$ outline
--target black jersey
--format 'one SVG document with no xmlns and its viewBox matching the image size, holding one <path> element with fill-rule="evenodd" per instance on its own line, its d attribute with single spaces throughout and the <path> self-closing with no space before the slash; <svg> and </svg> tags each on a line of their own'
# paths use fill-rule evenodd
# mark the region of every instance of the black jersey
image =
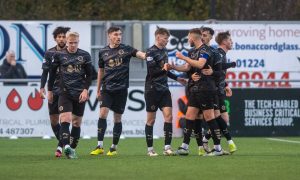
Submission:
<svg viewBox="0 0 300 180">
<path fill-rule="evenodd" d="M 218 88 L 220 92 L 223 92 L 226 85 L 226 82 L 225 81 L 227 69 L 226 68 L 222 68 L 221 76 L 220 77 L 218 81 L 217 80 L 218 85 Z M 226 53 L 222 48 L 218 48 L 217 51 L 219 52 L 221 59 L 222 64 L 226 64 L 227 62 Z"/>
<path fill-rule="evenodd" d="M 186 72 L 188 77 L 188 92 L 193 91 L 193 92 L 198 91 L 198 90 L 197 86 L 196 89 L 193 89 L 193 87 L 195 84 L 195 82 L 191 79 L 193 78 L 191 78 L 193 74 L 197 72 L 200 76 L 200 72 L 199 69 L 191 66 L 190 70 Z M 198 60 L 197 57 L 198 57 L 199 49 L 198 47 L 198 49 L 194 48 L 191 48 L 188 52 L 188 57 L 196 61 Z"/>
<path fill-rule="evenodd" d="M 193 59 L 197 59 L 202 58 L 206 59 L 206 62 L 203 68 L 202 69 L 206 69 L 210 66 L 213 70 L 218 72 L 221 71 L 222 65 L 221 67 L 220 59 L 214 56 L 216 55 L 210 47 L 204 44 L 199 48 L 198 48 L 196 53 L 195 54 L 196 57 L 192 58 Z M 215 77 L 212 75 L 205 75 L 201 73 L 201 69 L 196 69 L 198 70 L 197 71 L 200 75 L 201 76 L 200 80 L 195 82 L 200 91 L 213 91 L 217 90 L 216 81 Z"/>
<path fill-rule="evenodd" d="M 53 58 L 54 54 L 58 51 L 60 51 L 61 50 L 57 50 L 56 46 L 51 48 L 46 51 L 44 57 L 44 61 L 42 65 L 43 72 L 41 78 L 41 84 L 40 88 L 44 88 L 47 81 L 49 70 L 50 72 L 51 65 Z M 55 80 L 53 88 L 53 94 L 58 95 L 60 93 L 59 82 L 60 77 L 59 74 L 59 69 L 57 69 L 57 71 L 55 75 Z"/>
<path fill-rule="evenodd" d="M 172 78 L 172 79 L 176 80 L 177 76 L 168 71 L 162 70 L 162 67 L 163 69 L 165 63 L 168 63 L 168 52 L 166 48 L 160 49 L 155 45 L 151 46 L 148 50 L 147 48 L 146 54 L 147 66 L 147 74 L 145 84 L 145 91 L 153 90 L 153 89 L 157 91 L 165 91 L 169 90 L 168 83 L 168 77 Z"/>
<path fill-rule="evenodd" d="M 98 62 L 99 68 L 104 68 L 104 76 L 102 80 L 102 89 L 105 90 L 114 90 L 127 89 L 129 85 L 129 69 L 130 61 L 131 57 L 135 57 L 137 52 L 138 51 L 134 48 L 130 46 L 122 44 L 119 45 L 119 46 L 115 48 L 110 48 L 109 46 L 103 47 L 105 48 L 100 49 L 99 56 L 99 64 Z"/>
<path fill-rule="evenodd" d="M 50 76 L 48 84 L 48 89 L 52 91 L 55 76 L 53 76 L 59 67 L 60 77 L 60 87 L 61 91 L 67 92 L 71 96 L 75 97 L 79 96 L 83 89 L 88 89 L 91 83 L 92 73 L 92 68 L 91 57 L 89 53 L 83 50 L 79 49 L 74 53 L 69 53 L 67 49 L 57 52 L 53 57 L 53 61 L 51 67 Z"/>
</svg>

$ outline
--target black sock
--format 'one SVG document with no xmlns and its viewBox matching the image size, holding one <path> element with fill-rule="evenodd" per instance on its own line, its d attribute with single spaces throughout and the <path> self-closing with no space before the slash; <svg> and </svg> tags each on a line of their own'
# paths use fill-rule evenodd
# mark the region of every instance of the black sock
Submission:
<svg viewBox="0 0 300 180">
<path fill-rule="evenodd" d="M 103 141 L 105 133 L 107 126 L 107 120 L 105 119 L 99 118 L 98 123 L 98 133 L 97 138 L 98 136 L 98 141 Z"/>
<path fill-rule="evenodd" d="M 208 129 L 205 135 L 205 137 L 208 141 L 211 137 L 211 133 L 210 129 Z"/>
<path fill-rule="evenodd" d="M 224 119 L 220 116 L 216 118 L 218 124 L 221 130 L 223 135 L 224 135 L 227 140 L 227 141 L 231 140 L 231 136 L 228 130 L 228 127 Z"/>
<path fill-rule="evenodd" d="M 64 147 L 64 145 L 68 145 L 70 141 L 70 133 L 69 129 L 70 123 L 66 122 L 62 122 L 64 123 L 61 123 L 60 134 L 60 139 L 63 145 Z"/>
<path fill-rule="evenodd" d="M 70 144 L 71 148 L 75 149 L 77 147 L 80 137 L 80 133 L 81 129 L 80 127 L 76 127 L 72 126 L 70 141 Z"/>
<path fill-rule="evenodd" d="M 56 125 L 51 124 L 51 126 L 55 136 L 57 139 L 57 140 L 61 139 L 59 137 L 59 133 L 61 126 L 58 122 Z"/>
<path fill-rule="evenodd" d="M 200 119 L 195 119 L 195 127 L 194 132 L 197 143 L 198 146 L 202 146 L 203 145 L 202 138 L 202 120 Z"/>
<path fill-rule="evenodd" d="M 120 122 L 118 123 L 114 123 L 113 132 L 113 144 L 116 145 L 118 144 L 120 137 L 120 136 L 122 132 L 122 123 Z"/>
<path fill-rule="evenodd" d="M 195 125 L 195 121 L 187 119 L 186 120 L 186 128 L 184 128 L 184 136 L 183 143 L 188 144 L 190 143 L 190 138 Z"/>
<path fill-rule="evenodd" d="M 220 145 L 221 138 L 220 129 L 216 121 L 216 119 L 212 119 L 214 120 L 207 121 L 209 127 L 212 135 L 212 140 L 213 138 L 214 145 Z"/>
<path fill-rule="evenodd" d="M 153 126 L 148 126 L 146 123 L 145 129 L 145 133 L 146 137 L 147 147 L 153 147 Z"/>
<path fill-rule="evenodd" d="M 63 145 L 61 141 L 60 140 L 60 130 L 61 126 L 58 122 L 58 124 L 54 125 L 51 124 L 51 126 L 55 136 L 59 142 L 58 141 L 58 146 L 61 147 L 63 147 Z"/>
<path fill-rule="evenodd" d="M 164 125 L 164 131 L 165 141 L 165 145 L 170 145 L 172 140 L 172 131 L 173 133 L 172 128 L 172 123 L 169 123 L 165 122 Z"/>
</svg>

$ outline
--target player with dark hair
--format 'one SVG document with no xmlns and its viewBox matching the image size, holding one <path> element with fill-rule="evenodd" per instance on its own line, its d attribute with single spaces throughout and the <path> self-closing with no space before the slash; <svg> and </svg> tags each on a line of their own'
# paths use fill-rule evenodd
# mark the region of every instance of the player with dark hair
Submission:
<svg viewBox="0 0 300 180">
<path fill-rule="evenodd" d="M 79 34 L 75 32 L 68 32 L 66 35 L 67 45 L 68 47 L 56 53 L 53 57 L 53 61 L 51 67 L 50 75 L 48 83 L 48 99 L 50 103 L 53 101 L 53 96 L 52 92 L 56 75 L 57 70 L 59 67 L 60 81 L 59 83 L 60 91 L 58 103 L 58 107 L 60 115 L 61 126 L 60 131 L 60 137 L 61 141 L 64 146 L 64 152 L 67 158 L 77 158 L 75 151 L 80 137 L 80 128 L 84 112 L 85 104 L 88 98 L 88 90 L 91 83 L 92 77 L 92 68 L 91 57 L 89 53 L 83 50 L 78 48 L 79 40 Z M 69 127 L 72 122 L 71 139 L 70 134 Z"/>
<path fill-rule="evenodd" d="M 46 51 L 44 57 L 44 61 L 42 67 L 43 70 L 41 78 L 40 95 L 44 100 L 45 96 L 45 85 L 47 80 L 53 57 L 54 54 L 58 51 L 60 51 L 66 47 L 66 33 L 71 29 L 68 27 L 57 27 L 53 32 L 53 36 L 55 43 L 56 41 L 56 46 L 55 46 L 51 48 Z M 57 148 L 55 154 L 56 157 L 61 157 L 62 151 L 62 142 L 60 141 L 59 134 L 60 128 L 58 106 L 58 99 L 60 91 L 59 86 L 59 74 L 57 71 L 55 81 L 53 89 L 53 102 L 51 103 L 48 102 L 48 107 L 51 125 L 53 131 L 55 136 L 59 142 L 57 146 Z"/>
<path fill-rule="evenodd" d="M 226 96 L 230 96 L 232 95 L 232 91 L 231 90 L 228 86 L 225 80 L 226 76 L 226 70 L 229 68 L 234 67 L 236 66 L 235 62 L 227 63 L 226 53 L 230 50 L 232 49 L 232 42 L 231 37 L 229 32 L 228 31 L 226 32 L 222 32 L 217 35 L 215 39 L 219 46 L 219 48 L 215 50 L 220 54 L 220 55 L 222 63 L 222 67 L 221 76 L 218 76 L 220 77 L 216 79 L 217 87 L 218 85 L 217 97 L 218 101 L 215 110 L 215 114 L 217 122 L 219 125 L 222 133 L 225 137 L 227 140 L 229 147 L 229 152 L 232 153 L 236 151 L 237 150 L 236 146 L 233 141 L 229 131 L 228 128 L 227 124 L 229 121 L 229 117 L 225 104 L 225 100 Z M 213 34 L 211 34 L 210 28 L 203 28 L 202 31 L 202 38 L 203 42 L 207 45 L 209 45 L 209 43 L 212 38 Z M 204 147 L 207 151 L 209 150 L 208 143 L 209 138 L 210 140 L 211 135 L 212 134 L 208 133 L 203 137 L 203 143 Z M 214 74 L 213 69 L 206 69 L 202 71 L 205 74 Z"/>
<path fill-rule="evenodd" d="M 147 120 L 145 128 L 145 132 L 148 151 L 148 156 L 157 156 L 158 154 L 154 151 L 153 144 L 153 126 L 155 122 L 156 116 L 156 112 L 158 108 L 162 111 L 164 118 L 164 126 L 165 144 L 163 154 L 167 156 L 174 155 L 171 145 L 173 128 L 172 123 L 172 103 L 171 94 L 169 90 L 168 83 L 168 77 L 179 82 L 184 84 L 185 80 L 176 76 L 169 71 L 171 68 L 168 62 L 168 53 L 166 48 L 165 48 L 169 41 L 170 34 L 167 29 L 158 27 L 155 33 L 155 44 L 146 51 L 147 69 L 147 74 L 145 84 L 145 97 L 147 116 Z"/>
<path fill-rule="evenodd" d="M 128 90 L 129 82 L 129 65 L 131 57 L 136 57 L 140 59 L 145 59 L 145 53 L 142 52 L 132 47 L 121 43 L 122 37 L 122 31 L 120 27 L 116 27 L 112 26 L 107 30 L 109 43 L 106 47 L 100 49 L 99 56 L 99 66 L 97 82 L 97 98 L 102 101 L 100 108 L 100 116 L 98 122 L 98 146 L 89 154 L 93 155 L 104 154 L 103 141 L 105 133 L 107 126 L 107 116 L 110 109 L 114 112 L 113 142 L 107 155 L 112 156 L 117 155 L 117 147 L 122 131 L 122 124 L 121 119 L 124 112 L 127 99 Z"/>
<path fill-rule="evenodd" d="M 192 67 L 194 72 L 190 72 L 191 75 L 195 72 L 201 75 L 201 79 L 197 81 L 189 80 L 189 86 L 190 94 L 188 98 L 188 109 L 186 115 L 186 127 L 184 130 L 184 137 L 182 145 L 178 148 L 177 153 L 180 155 L 189 155 L 189 145 L 190 139 L 192 132 L 195 128 L 195 119 L 198 114 L 200 109 L 203 111 L 204 117 L 207 122 L 209 127 L 214 135 L 213 137 L 214 143 L 216 150 L 213 155 L 222 155 L 223 151 L 220 144 L 220 130 L 214 116 L 213 109 L 213 105 L 216 88 L 215 82 L 213 76 L 209 76 L 201 74 L 201 69 L 213 67 L 217 70 L 221 71 L 221 66 L 220 62 L 215 62 L 212 58 L 212 53 L 206 45 L 202 43 L 201 38 L 201 32 L 200 28 L 194 28 L 189 31 L 188 39 L 190 44 L 192 48 L 189 53 L 188 57 L 184 56 L 179 52 L 176 53 L 176 57 L 183 60 L 187 62 L 184 66 L 176 67 L 174 66 L 175 70 L 184 71 L 190 71 Z M 204 155 L 205 153 L 203 146 L 199 146 L 199 155 Z"/>
</svg>

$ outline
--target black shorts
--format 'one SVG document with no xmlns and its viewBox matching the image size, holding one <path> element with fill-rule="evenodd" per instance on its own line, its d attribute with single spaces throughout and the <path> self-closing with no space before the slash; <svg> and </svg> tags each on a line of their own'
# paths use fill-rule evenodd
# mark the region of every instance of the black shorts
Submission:
<svg viewBox="0 0 300 180">
<path fill-rule="evenodd" d="M 58 107 L 59 113 L 70 112 L 75 115 L 81 117 L 83 116 L 86 102 L 80 103 L 79 102 L 79 96 L 77 97 L 73 97 L 66 93 L 61 93 L 61 95 L 59 97 L 58 103 Z"/>
<path fill-rule="evenodd" d="M 52 104 L 48 103 L 49 116 L 50 115 L 59 114 L 58 107 L 58 103 L 59 95 L 53 95 L 53 100 Z"/>
<path fill-rule="evenodd" d="M 214 91 L 201 91 L 196 93 L 194 92 L 190 93 L 190 95 L 188 101 L 188 106 L 194 107 L 198 108 L 203 111 L 203 110 L 214 109 L 214 105 L 215 97 L 216 92 Z"/>
<path fill-rule="evenodd" d="M 227 111 L 227 110 L 225 102 L 226 96 L 221 94 L 219 94 L 218 97 L 219 105 L 220 113 L 228 112 Z"/>
<path fill-rule="evenodd" d="M 156 112 L 159 108 L 161 111 L 163 107 L 172 107 L 172 103 L 171 94 L 169 90 L 167 91 L 145 91 L 144 98 L 145 96 L 146 107 L 146 111 L 149 112 Z"/>
<path fill-rule="evenodd" d="M 103 90 L 101 91 L 102 101 L 100 104 L 100 108 L 102 107 L 106 107 L 110 109 L 114 112 L 119 114 L 123 114 L 125 109 L 126 103 L 127 101 L 128 89 L 124 89 L 120 90 L 112 91 L 107 90 Z"/>
<path fill-rule="evenodd" d="M 214 98 L 214 110 L 219 110 L 220 109 L 219 102 L 219 97 L 217 93 Z"/>
</svg>

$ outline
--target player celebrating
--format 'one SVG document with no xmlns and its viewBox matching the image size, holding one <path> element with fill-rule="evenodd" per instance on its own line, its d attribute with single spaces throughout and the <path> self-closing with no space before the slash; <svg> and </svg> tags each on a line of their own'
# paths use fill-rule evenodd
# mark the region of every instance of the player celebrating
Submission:
<svg viewBox="0 0 300 180">
<path fill-rule="evenodd" d="M 103 143 L 104 136 L 107 126 L 107 116 L 110 108 L 114 113 L 113 141 L 113 142 L 107 155 L 109 156 L 113 156 L 117 154 L 117 145 L 119 141 L 122 130 L 122 125 L 121 121 L 122 115 L 124 111 L 127 99 L 128 90 L 129 82 L 129 65 L 131 57 L 136 57 L 140 59 L 145 59 L 145 53 L 139 51 L 132 47 L 127 45 L 121 44 L 122 34 L 121 28 L 117 27 L 110 27 L 107 31 L 108 33 L 109 45 L 99 50 L 99 66 L 97 82 L 97 98 L 102 101 L 100 108 L 100 116 L 98 122 L 98 146 L 89 154 L 93 155 L 104 154 Z M 101 86 L 102 90 L 100 92 Z"/>
<path fill-rule="evenodd" d="M 227 140 L 229 147 L 229 152 L 231 153 L 236 152 L 237 148 L 231 137 L 227 124 L 229 121 L 229 117 L 225 104 L 225 100 L 226 96 L 230 96 L 232 95 L 232 91 L 231 90 L 228 86 L 225 80 L 226 76 L 226 71 L 228 68 L 235 67 L 235 62 L 229 63 L 227 63 L 226 53 L 230 50 L 232 49 L 232 40 L 230 35 L 228 31 L 226 32 L 222 32 L 217 35 L 215 39 L 219 46 L 220 47 L 216 50 L 221 56 L 222 64 L 222 68 L 221 75 L 217 80 L 218 91 L 217 92 L 218 103 L 217 107 L 218 107 L 215 111 L 216 120 L 220 127 L 222 133 L 225 137 Z M 205 27 L 203 28 L 202 29 L 202 39 L 205 44 L 209 45 L 209 43 L 212 38 L 214 31 L 210 28 Z M 208 140 L 209 140 L 211 136 L 210 132 L 203 137 L 204 148 L 209 151 L 208 144 Z M 213 74 L 213 73 L 212 69 L 207 69 L 202 71 L 205 74 Z"/>
<path fill-rule="evenodd" d="M 176 53 L 176 57 L 185 61 L 192 67 L 196 68 L 196 72 L 198 72 L 201 76 L 200 81 L 192 81 L 192 86 L 190 89 L 191 93 L 189 97 L 188 108 L 186 116 L 186 128 L 184 131 L 184 139 L 182 144 L 177 151 L 179 155 L 188 155 L 189 151 L 188 150 L 189 145 L 190 137 L 195 125 L 195 119 L 199 111 L 199 107 L 203 112 L 204 118 L 208 124 L 209 127 L 212 132 L 215 147 L 216 151 L 212 155 L 223 155 L 223 151 L 220 144 L 220 130 L 218 125 L 215 120 L 214 111 L 213 107 L 216 89 L 215 81 L 213 76 L 207 75 L 203 75 L 200 70 L 205 68 L 212 67 L 217 71 L 221 70 L 221 62 L 215 62 L 213 58 L 211 57 L 212 53 L 206 45 L 202 43 L 201 38 L 201 31 L 198 27 L 190 30 L 188 38 L 191 46 L 194 47 L 189 54 L 189 57 L 184 56 L 179 52 Z"/>
<path fill-rule="evenodd" d="M 80 128 L 82 120 L 82 117 L 84 113 L 85 103 L 88 98 L 88 90 L 91 83 L 92 75 L 92 70 L 91 57 L 89 53 L 83 50 L 78 48 L 79 38 L 79 34 L 76 32 L 68 32 L 66 36 L 67 42 L 67 48 L 55 54 L 53 60 L 48 83 L 48 99 L 51 103 L 53 100 L 53 96 L 52 91 L 55 78 L 55 74 L 58 68 L 60 73 L 60 87 L 61 93 L 60 93 L 58 102 L 60 117 L 61 124 L 60 135 L 61 140 L 64 146 L 64 151 L 65 155 L 69 158 L 77 158 L 75 151 L 75 148 L 70 148 L 70 135 L 69 126 L 72 121 L 72 126 L 77 128 L 74 134 L 72 128 L 72 133 L 74 136 L 73 143 L 77 145 L 80 135 Z"/>
<path fill-rule="evenodd" d="M 66 33 L 71 29 L 68 27 L 57 27 L 53 32 L 53 36 L 56 43 L 56 46 L 49 49 L 45 52 L 44 61 L 42 66 L 43 72 L 41 78 L 40 96 L 44 99 L 45 97 L 45 89 L 44 89 L 47 79 L 53 57 L 54 54 L 58 51 L 60 51 L 65 48 L 66 44 Z M 59 132 L 61 127 L 59 121 L 58 103 L 59 91 L 60 93 L 59 84 L 59 80 L 60 78 L 58 73 L 55 73 L 56 77 L 53 89 L 53 101 L 52 103 L 48 103 L 48 107 L 51 125 L 53 131 L 58 141 L 59 141 L 55 154 L 56 157 L 61 157 L 62 151 L 62 143 L 60 140 L 59 136 Z"/>
<path fill-rule="evenodd" d="M 184 84 L 185 82 L 184 78 L 179 78 L 167 70 L 172 69 L 168 63 L 168 53 L 165 47 L 168 43 L 170 34 L 168 30 L 164 28 L 158 28 L 155 32 L 155 45 L 149 48 L 146 53 L 147 67 L 147 74 L 145 84 L 145 98 L 147 114 L 147 122 L 145 128 L 145 132 L 148 149 L 148 156 L 157 156 L 158 154 L 154 151 L 153 146 L 153 126 L 155 122 L 156 112 L 159 107 L 162 111 L 165 120 L 164 125 L 165 145 L 164 149 L 163 154 L 167 156 L 170 155 L 174 155 L 173 151 L 171 147 L 172 135 L 172 103 L 171 94 L 169 90 L 168 83 L 168 77 L 172 79 L 177 80 Z"/>
</svg>

